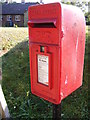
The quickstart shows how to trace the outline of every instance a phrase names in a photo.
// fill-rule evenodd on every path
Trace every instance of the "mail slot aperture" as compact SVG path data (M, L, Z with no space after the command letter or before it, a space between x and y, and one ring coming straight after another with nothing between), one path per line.
M28 21L28 24L33 28L56 28L56 19L52 19L51 20L49 19L45 19L47 20L43 19L42 19L40 20L32 20Z

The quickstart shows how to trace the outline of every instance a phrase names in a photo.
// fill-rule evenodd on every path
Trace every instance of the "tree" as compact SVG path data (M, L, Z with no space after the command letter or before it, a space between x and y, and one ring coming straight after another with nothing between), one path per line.
M0 0L0 3L3 3L7 0Z
M88 2L84 1L82 2L78 0L73 0L73 3L72 0L69 0L68 2L65 0L61 0L62 3L66 4L70 4L78 7L82 10L84 14L88 11L85 10L88 8Z

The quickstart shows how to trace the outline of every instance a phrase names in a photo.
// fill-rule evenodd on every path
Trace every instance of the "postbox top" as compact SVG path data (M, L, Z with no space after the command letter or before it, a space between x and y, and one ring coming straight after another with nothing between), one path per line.
M30 42L40 43L51 44L60 45L61 38L62 38L64 33L63 33L64 31L63 30L64 26L63 25L65 25L67 23L68 20L72 22L76 20L75 16L73 16L77 14L77 17L80 17L82 13L83 14L81 10L78 8L74 6L70 5L64 5L58 2L56 3L44 4L42 5L30 6L28 10L28 21L29 19L28 23L30 31L29 35L30 39ZM73 18L69 18L69 14L72 14ZM66 20L62 20L65 18L66 18ZM65 22L66 22L65 24L62 23ZM67 25L67 26L71 26L69 25L71 24ZM78 9L78 14L77 12ZM66 16L68 17L65 17Z
M47 44L59 44L59 39L60 34L59 34L61 30L61 5L58 3L51 3L53 4L48 4L33 6L29 7L29 12L28 17L29 19L28 23L30 30L30 42L46 43Z
M29 15L29 20L32 19L36 19L36 18L40 19L44 18L43 19L49 18L53 18L58 16L59 15L58 10L60 10L61 4L57 3L54 3L50 4L43 4L34 6L30 6L29 9L30 14Z

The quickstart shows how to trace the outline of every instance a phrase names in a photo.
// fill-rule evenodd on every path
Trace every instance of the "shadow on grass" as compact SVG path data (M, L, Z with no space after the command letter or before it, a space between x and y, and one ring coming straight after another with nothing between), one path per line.
M52 104L45 101L31 94L30 88L30 84L29 80L30 80L29 61L29 49L28 42L26 41L21 43L20 43L17 45L6 54L2 57L2 61L3 61L2 65L3 69L3 84L2 82L4 92L12 118L21 119L25 119L36 118L39 120L42 118L46 120L47 120L47 118L51 119L52 117ZM88 76L87 69L87 63L85 62L84 71L84 82L82 87L73 93L62 102L62 120L64 120L68 118L78 118L87 119L88 117L88 105L87 107L88 99L88 85L86 76ZM86 62L87 60L87 52L85 56L85 60ZM86 48L87 50L87 46L86 44Z
M30 81L29 83L30 78L29 61L29 51L28 42L26 41L18 44L6 54L2 57L2 62L3 76L3 80L2 84L4 93L7 101L11 116L13 117L11 118L17 118L15 119L24 118L38 118L36 119L52 117L52 113L51 104L35 96L31 94L30 87Z

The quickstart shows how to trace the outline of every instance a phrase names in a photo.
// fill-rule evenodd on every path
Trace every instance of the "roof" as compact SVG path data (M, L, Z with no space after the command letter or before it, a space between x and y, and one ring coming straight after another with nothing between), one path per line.
M39 4L38 2L33 2L35 3L31 2L27 2L29 3L8 3L10 4L6 3L2 4L2 14L5 15L19 14L24 14L25 12L26 11L27 11L29 6L31 6Z

